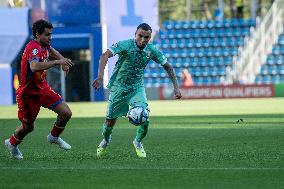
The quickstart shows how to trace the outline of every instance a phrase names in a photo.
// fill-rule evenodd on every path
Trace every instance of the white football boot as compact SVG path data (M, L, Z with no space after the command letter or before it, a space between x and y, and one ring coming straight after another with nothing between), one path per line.
M71 149L71 145L70 145L61 138L59 137L55 137L50 134L47 136L47 141L51 143L57 144L59 147L65 150L69 150Z
M5 141L5 145L10 152L13 158L17 159L18 160L24 159L23 158L23 156L18 147L19 146L14 146L10 143L10 139L6 139Z

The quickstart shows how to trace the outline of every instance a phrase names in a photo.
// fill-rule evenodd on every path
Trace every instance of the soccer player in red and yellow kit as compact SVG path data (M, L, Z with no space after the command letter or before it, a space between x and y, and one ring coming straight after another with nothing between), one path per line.
M61 148L67 150L71 149L71 146L59 137L72 115L71 111L67 104L63 100L59 94L58 94L50 88L45 79L46 75L46 70L55 66L61 66L64 71L68 73L70 68L73 64L70 59L64 58L60 53L50 46L51 36L53 27L52 24L44 20L38 20L33 25L32 30L34 39L27 44L23 53L21 63L21 82L20 86L16 92L16 96L18 107L18 117L22 124L18 127L10 138L5 140L5 145L15 159L22 159L23 156L18 147L18 146L27 134L33 131L34 127L34 122L40 110L40 107L48 108L58 114L57 118L50 133L47 137L48 142L57 144ZM50 61L49 59L49 56L56 60Z

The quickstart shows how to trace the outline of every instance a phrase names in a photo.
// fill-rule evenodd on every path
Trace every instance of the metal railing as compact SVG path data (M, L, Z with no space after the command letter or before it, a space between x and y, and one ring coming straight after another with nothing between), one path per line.
M284 14L284 0L275 0L271 7L269 11L262 21L257 20L256 28L251 28L250 36L245 39L245 46L239 48L238 56L233 57L233 63L232 68L227 70L227 77L225 80L225 84L239 83L244 84L250 84L254 83L255 77L260 71L261 65L264 64L269 53L271 53L273 45L276 43L279 35L283 30Z

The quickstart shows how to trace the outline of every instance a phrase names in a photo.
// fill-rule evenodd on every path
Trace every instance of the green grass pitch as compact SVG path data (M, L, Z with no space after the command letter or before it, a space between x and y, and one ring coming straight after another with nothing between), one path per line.
M4 139L8 138L18 124L16 106L0 106L0 188L6 189L11 188L70 188L129 189L136 188L165 189L180 188L203 189L207 188L226 189L258 189L262 188L273 189L284 188L284 98L279 98L267 99L250 99L206 100L154 101L149 102L151 111L151 125L148 135L144 141L144 146L147 153L147 159L137 159L132 143L136 130L136 126L131 126L125 118L119 119L113 133L113 140L107 151L106 156L100 159L96 159L96 148L101 139L101 128L104 118L106 103L69 103L74 115L62 137L72 145L71 151L66 152L46 142L46 137L55 119L55 114L47 110L42 109L37 120L34 132L27 136L20 148L24 156L24 160L18 161L11 159L8 152L4 147Z

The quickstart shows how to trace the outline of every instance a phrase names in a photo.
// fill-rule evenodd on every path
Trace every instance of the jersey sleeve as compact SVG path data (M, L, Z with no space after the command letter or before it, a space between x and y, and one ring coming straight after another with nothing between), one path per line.
M33 61L35 61L40 62L41 56L40 52L40 48L36 46L31 46L28 52L27 57L28 62L31 63Z
M163 64L167 63L167 59L163 53L154 46L153 45L152 52L153 53L152 60L153 60L157 63L161 65L165 65Z
M120 41L114 44L108 48L112 53L115 57L116 54L118 54L122 53L129 49L129 44L130 44L128 40L124 40L126 41Z

